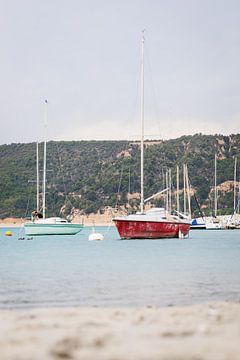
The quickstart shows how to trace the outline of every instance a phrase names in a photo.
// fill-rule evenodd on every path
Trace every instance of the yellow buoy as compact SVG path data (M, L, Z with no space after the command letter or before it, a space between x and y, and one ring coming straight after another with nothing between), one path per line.
M10 231L6 231L5 234L7 236L12 236L12 232Z

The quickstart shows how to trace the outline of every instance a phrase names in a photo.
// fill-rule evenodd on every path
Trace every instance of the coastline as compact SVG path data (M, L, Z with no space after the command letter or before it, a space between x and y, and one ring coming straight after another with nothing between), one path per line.
M140 308L109 308L87 307L65 308L53 308L22 310L0 310L1 325L0 330L1 360L40 359L50 360L54 359L115 360L127 360L131 359L146 360L194 360L198 359L205 360L215 359L222 360L238 360L240 351L239 337L240 333L240 303L214 302L213 303L157 308L152 307Z
M84 224L84 227L103 226L114 226L114 224L112 220L113 216L114 215L110 212L106 212L102 214L100 214L100 213L81 216L76 215L72 221L72 223L79 223ZM10 227L14 228L15 227L21 227L27 220L25 219L9 217L10 218L0 219L0 228ZM226 222L230 215L221 215L217 217L222 221ZM238 220L240 223L240 215L235 215ZM115 213L114 216L120 215L122 213ZM208 219L208 217L205 218Z
M74 218L73 223L83 223L85 227L100 226L114 226L110 216L104 214L102 215L97 214L93 214L91 215L82 217L78 217ZM0 228L10 227L12 228L17 227L21 227L24 223L26 221L25 219L15 218L8 218L4 219L0 219Z

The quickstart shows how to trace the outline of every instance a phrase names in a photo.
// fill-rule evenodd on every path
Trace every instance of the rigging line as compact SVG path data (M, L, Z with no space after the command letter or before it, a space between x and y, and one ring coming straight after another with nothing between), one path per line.
M128 182L128 197L127 201L128 199L127 205L128 203L128 212L130 208L130 199L131 183L131 167L129 166Z
M193 196L197 206L198 211L203 220L204 220L205 215L201 209L201 207L199 201L195 192L193 190ZM190 190L194 188L193 187L190 179L189 178L188 176L189 186Z
M160 128L158 119L160 118L159 111L157 103L158 103L157 100L158 99L156 91L154 84L153 78L152 67L151 63L150 58L148 55L148 47L146 44L146 65L148 66L150 82L152 92L153 96L153 105L155 118L155 122L157 126L158 134L159 137L162 138L161 128ZM154 136L156 136L155 134Z
M25 217L26 219L27 215L29 209L30 197L31 197L30 188L29 191L27 205L25 215Z
M73 207L74 207L69 197L68 198L67 190L64 177L62 170L62 162L59 149L58 143L56 142L57 151L58 155L59 166L60 170L60 174L62 178L62 181L64 189L65 197L67 201L68 199L68 201L73 209Z
M50 169L47 171L52 173L52 178L51 183L55 186L55 190L53 192L52 189L49 189L48 194L48 200L49 198L48 204L49 204L47 209L53 213L53 214L57 214L56 207L56 197L57 199L56 192L56 187L57 179L55 175L56 175L54 169Z
M25 217L26 219L29 209L30 199L32 194L31 193L31 186L29 186L28 189L28 197L27 204L25 212ZM33 182L34 181L28 180L28 184Z
M240 198L240 177L239 175L238 186L238 201ZM236 210L239 215L239 200L238 203L237 210Z
M113 218L114 216L111 209L110 211L111 219L109 221L107 229L104 234L104 239L105 237L108 233L113 223Z
M123 165L122 165L120 177L119 182L117 196L115 207L116 208L117 208L119 196L121 186L123 173Z

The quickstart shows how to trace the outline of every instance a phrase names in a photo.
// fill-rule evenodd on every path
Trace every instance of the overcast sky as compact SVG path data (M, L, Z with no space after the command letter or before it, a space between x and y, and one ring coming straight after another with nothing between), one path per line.
M209 134L221 133L226 134L239 133L240 119L240 1L228 0L30 0L0 0L0 99L0 144L16 142L30 142L43 139L44 109L44 99L48 100L48 115L47 138L53 140L110 139L138 139L140 132L139 118L140 114L140 49L142 29L146 29L145 88L145 133L147 138L175 138L181 135L199 132Z

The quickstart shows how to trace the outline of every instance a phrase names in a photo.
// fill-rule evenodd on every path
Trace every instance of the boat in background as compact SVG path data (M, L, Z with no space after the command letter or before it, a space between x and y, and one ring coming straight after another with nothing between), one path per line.
M233 185L234 191L233 207L233 211L231 215L229 217L226 222L226 229L240 229L240 217L239 213L240 195L240 183L238 183L238 187L237 202L236 201L236 196L237 170L237 158L235 155L234 168L234 181Z
M206 222L206 230L221 230L225 229L225 226L223 221L217 217L213 217L213 216L208 220Z
M218 208L218 204L217 185L217 155L215 152L214 165L215 169L214 174L214 215L211 216L206 219L206 230L221 230L225 229L225 226L223 221L217 216Z
M215 230L240 229L240 216L237 212L238 207L239 209L240 195L238 191L237 203L236 200L236 186L237 180L236 182L237 168L237 159L235 156L234 167L234 179L233 186L234 190L233 199L233 210L232 215L218 215L218 207L217 184L217 156L215 153L215 165L214 186L214 215L207 217L206 218L202 212L198 202L195 196L195 199L197 203L199 212L202 216L198 218L192 219L191 229L198 229Z
M46 205L45 207L46 187L46 135L47 113L47 106L48 102L45 99L45 120L44 125L45 125L44 148L43 171L43 181L42 185L43 189L42 194L42 214L39 210L39 180L38 157L38 142L37 145L37 210L32 211L31 221L27 221L24 225L24 228L26 236L53 235L74 235L80 232L83 228L83 224L76 223L72 223L72 222L60 217L52 217L46 218L45 213Z
M200 217L201 218L196 218L192 219L191 225L190 228L192 230L205 230L206 228L206 223L204 218Z
M188 235L190 227L191 221L180 215L172 215L163 208L153 208L145 212L144 209L144 203L160 193L156 194L145 200L144 199L143 183L144 163L143 161L144 157L144 44L145 40L143 32L141 44L141 54L142 52L141 61L141 194L140 211L135 214L131 214L124 216L115 217L113 220L117 229L121 239L156 239L181 237Z
M206 218L202 210L201 211L201 207L195 192L194 191L193 196L194 197L198 210L200 216L195 218L192 218L191 226L190 229L193 230L205 230L206 228Z

